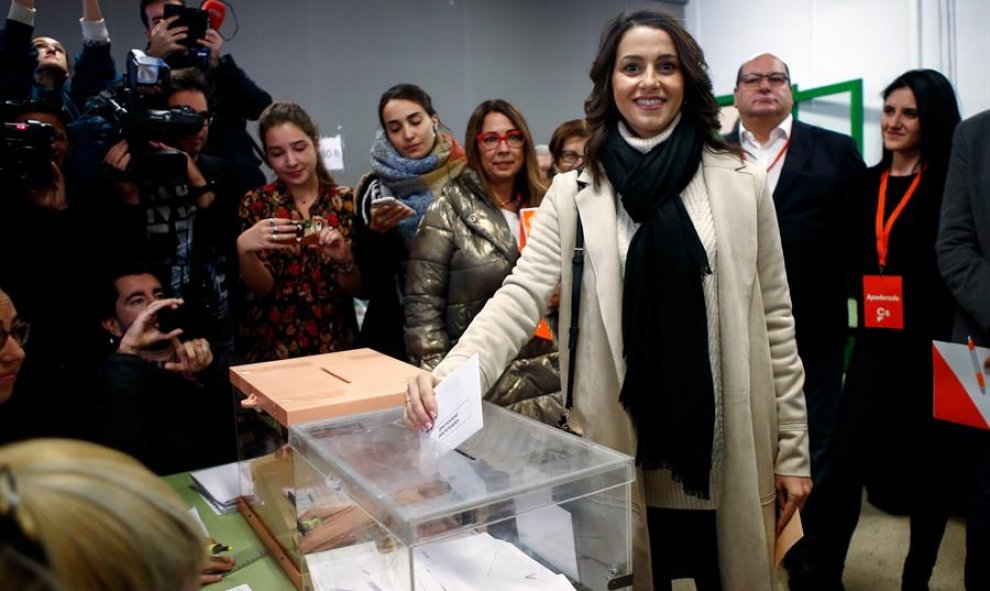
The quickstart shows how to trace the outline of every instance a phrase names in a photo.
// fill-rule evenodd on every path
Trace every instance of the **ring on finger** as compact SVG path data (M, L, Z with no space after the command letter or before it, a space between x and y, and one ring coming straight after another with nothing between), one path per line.
M273 225L272 228L272 234L273 240L278 234L278 227Z
M274 218L270 218L269 220L268 218L269 225L273 228L275 228L276 224L276 223Z

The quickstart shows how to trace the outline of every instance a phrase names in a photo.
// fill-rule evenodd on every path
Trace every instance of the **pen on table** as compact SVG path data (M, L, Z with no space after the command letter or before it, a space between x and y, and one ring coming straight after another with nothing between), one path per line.
M232 551L232 547L221 543L217 542L211 538L208 542L206 547L208 555L217 555L221 553L228 552Z
M967 343L979 387L982 394L986 394L986 385L982 370L978 360L974 343L971 337L967 337Z

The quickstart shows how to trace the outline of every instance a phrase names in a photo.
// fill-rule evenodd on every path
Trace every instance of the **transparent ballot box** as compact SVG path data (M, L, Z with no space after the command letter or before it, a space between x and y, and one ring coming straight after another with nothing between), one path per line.
M405 399L406 383L423 370L368 349L349 351L231 367L230 378L241 408L238 417L238 450L240 462L240 492L238 508L299 590L305 587L299 567L303 560L295 505L294 454L289 444L289 428L297 424L392 407L402 407ZM337 521L339 526L345 523L342 515Z
M635 468L630 457L485 402L484 428L456 449L447 451L427 435L410 429L403 423L401 407L295 426L289 430L293 455L294 516L299 532L304 588L322 591L347 589L384 591L561 590L604 590L632 588L630 497Z

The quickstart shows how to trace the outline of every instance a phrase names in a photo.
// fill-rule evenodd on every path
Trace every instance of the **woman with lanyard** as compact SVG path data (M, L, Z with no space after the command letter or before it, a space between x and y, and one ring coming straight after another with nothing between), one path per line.
M356 259L361 270L368 307L362 324L359 346L369 347L402 360L407 358L403 337L404 317L401 298L405 291L406 268L410 249L424 213L440 192L460 175L468 161L464 149L441 123L430 96L421 88L412 84L398 84L386 90L379 101L378 116L382 128L376 135L371 148L371 171L361 178L355 189L359 214L356 218Z
M455 344L468 326L502 284L520 256L520 209L538 206L546 189L539 182L537 161L529 128L522 114L507 101L496 99L482 102L469 117L465 139L469 166L454 183L448 185L426 212L410 253L405 300L406 325L405 338L409 357L413 363L431 371ZM493 375L498 378L486 386L485 399L550 424L559 424L562 413L557 345L548 329L543 336L530 331L527 345Z
M547 309L547 298L561 282L560 334L579 329L579 337L562 358L569 425L591 440L637 457L637 482L633 498L633 571L636 590L670 589L672 578L694 577L698 590L774 590L774 533L787 524L811 488L803 380L776 217L764 171L744 162L712 133L720 125L703 50L675 18L653 9L621 14L605 27L591 72L593 89L585 105L590 134L584 170L556 175L536 218L525 249L513 272L435 372L409 384L405 420L415 428L431 430L438 411L433 385L476 353L485 385L511 360Z
M841 588L842 567L860 512L862 489L865 484L869 502L890 513L911 515L911 546L903 569L903 590L926 589L949 512L952 453L940 453L949 426L936 425L932 417L932 339L949 340L955 304L938 271L934 247L953 131L960 118L956 97L949 81L935 70L911 70L898 77L885 90L881 126L884 153L880 163L864 172L847 190L850 227L848 234L850 286L859 306L856 338L846 376L843 404L832 448L832 468L815 491L816 501L834 519L824 546L817 554L823 562L820 580L830 589Z

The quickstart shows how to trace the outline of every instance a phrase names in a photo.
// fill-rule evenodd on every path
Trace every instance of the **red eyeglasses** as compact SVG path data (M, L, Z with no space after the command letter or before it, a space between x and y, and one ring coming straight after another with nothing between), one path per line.
M500 135L494 132L483 133L479 133L475 138L479 146L487 151L495 150L502 141L505 141L509 148L521 148L525 143L525 136L523 132L519 130L511 130L504 135Z

